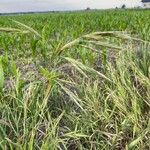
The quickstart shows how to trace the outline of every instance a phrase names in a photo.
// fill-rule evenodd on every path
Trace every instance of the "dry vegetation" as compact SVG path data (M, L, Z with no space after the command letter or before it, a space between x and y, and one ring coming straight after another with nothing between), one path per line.
M83 12L39 14L11 16L0 16L0 149L5 149L30 150L34 149L51 150L113 150L136 149L143 150L150 149L150 56L150 25L148 21L150 14L149 10L111 10L107 11L95 11Z

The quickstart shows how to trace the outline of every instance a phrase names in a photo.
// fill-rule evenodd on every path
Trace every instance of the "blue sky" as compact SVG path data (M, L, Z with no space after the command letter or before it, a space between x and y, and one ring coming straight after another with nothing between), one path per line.
M126 4L126 6L131 7L138 6L136 5L141 5L140 2L140 0L0 0L0 12L14 12L37 11L43 11L52 10L50 11L57 10L72 10L85 9L86 7L102 9L109 8L119 7L123 4Z

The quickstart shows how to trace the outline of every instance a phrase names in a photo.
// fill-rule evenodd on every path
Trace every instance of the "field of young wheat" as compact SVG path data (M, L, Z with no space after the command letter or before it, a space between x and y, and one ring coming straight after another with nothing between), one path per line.
M0 149L5 150L79 150L150 150L150 49L150 10L108 10L106 11L92 11L70 12L20 15L0 16Z

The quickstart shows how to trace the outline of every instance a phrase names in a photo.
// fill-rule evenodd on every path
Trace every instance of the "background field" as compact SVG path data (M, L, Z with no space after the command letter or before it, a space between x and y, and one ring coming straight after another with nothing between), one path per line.
M137 149L141 150L150 149L149 139L150 140L150 43L150 10L108 10L106 11L90 11L72 12L54 13L0 16L0 114L0 149L48 149L53 150L57 149L78 150L116 149L120 150L129 149Z

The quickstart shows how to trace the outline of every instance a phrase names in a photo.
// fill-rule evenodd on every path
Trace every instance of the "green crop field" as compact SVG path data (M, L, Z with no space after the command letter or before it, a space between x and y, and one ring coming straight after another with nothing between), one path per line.
M150 10L121 10L88 11L53 13L47 13L19 15L4 15L0 16L0 149L5 150L150 150L150 48Z

